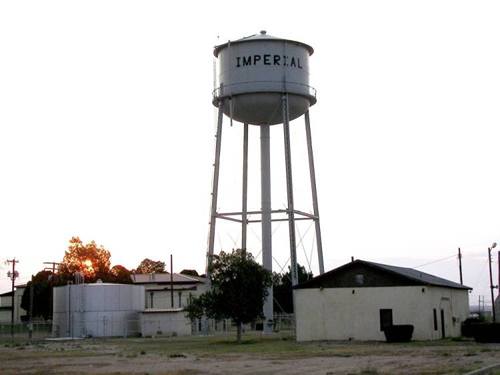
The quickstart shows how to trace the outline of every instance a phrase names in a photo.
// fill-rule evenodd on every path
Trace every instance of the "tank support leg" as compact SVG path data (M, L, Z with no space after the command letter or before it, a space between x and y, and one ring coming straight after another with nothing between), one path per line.
M206 273L208 281L210 283L210 268L212 261L214 250L215 229L216 225L217 209L218 186L219 178L220 159L222 131L223 115L223 103L221 100L218 107L218 117L216 137L215 160L213 165L214 169L213 174L213 181L211 197L211 203L210 222L208 242Z
M291 154L290 139L289 124L288 101L288 95L284 94L282 98L283 127L284 131L284 145L285 157L286 175L287 197L287 203L288 205L287 209L289 228L290 259L291 263L291 270L292 286L298 285L297 255L296 257L296 241L295 226L294 207L293 188L292 177Z
M317 192L316 183L314 161L313 155L312 140L310 126L310 122L309 111L306 111L305 116L305 123L307 143L309 164L310 178L312 197L313 207L315 219L314 218L315 227L317 248L319 267L319 273L322 274L324 273L324 266L320 225L319 212Z
M272 272L272 232L271 209L271 187L270 164L270 125L260 125L260 132L261 160L261 204L262 216L261 220L262 236L262 260L264 268ZM265 319L263 329L265 333L272 333L273 329L273 291L272 286L268 289L268 295L264 301L263 312Z
M247 203L248 181L248 124L246 123L244 124L243 145L243 165L242 188L242 226L241 245L241 249L246 252L247 246Z

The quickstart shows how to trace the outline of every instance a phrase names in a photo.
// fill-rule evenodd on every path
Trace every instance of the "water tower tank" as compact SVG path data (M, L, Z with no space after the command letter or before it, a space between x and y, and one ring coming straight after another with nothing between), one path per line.
M215 47L214 54L218 61L218 74L213 103L217 106L222 99L224 113L235 120L245 123L257 125L271 125L283 122L281 107L282 94L288 94L289 119L292 120L304 114L316 101L315 91L309 84L309 57L313 52L313 47L300 42L275 37L268 35L262 30L259 34L225 43Z

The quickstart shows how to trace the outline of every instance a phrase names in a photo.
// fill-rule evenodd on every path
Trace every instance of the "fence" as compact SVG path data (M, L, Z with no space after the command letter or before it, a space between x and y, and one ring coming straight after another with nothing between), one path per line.
M30 323L18 323L13 325L6 323L0 323L0 339L3 339L13 337L17 339L29 339L30 335ZM31 324L31 337L34 339L42 339L52 337L52 322L35 322Z
M105 316L98 319L86 320L74 314L58 324L48 321L49 322L33 322L31 326L31 337L36 340L51 338L123 337L159 337L201 335L218 335L223 336L235 334L237 328L234 322L229 319L219 320L201 320L190 321L183 317L172 317L167 320L163 317L148 316L141 319L115 319ZM295 320L293 314L276 314L273 323L273 332L282 337L295 337ZM8 323L0 323L0 339L9 339L12 335L16 339L30 339L30 323L16 323L13 327ZM244 332L261 332L263 324L258 321L251 324L245 324L243 328Z

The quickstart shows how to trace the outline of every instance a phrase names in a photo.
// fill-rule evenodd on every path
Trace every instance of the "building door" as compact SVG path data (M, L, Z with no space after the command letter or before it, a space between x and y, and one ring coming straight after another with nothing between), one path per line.
M439 309L440 307L440 322L441 338L445 338L445 337L449 336L452 331L451 322L451 306L449 298L445 297L441 298Z
M393 325L393 322L392 309L380 309L380 330L383 332L385 328Z
M443 340L446 336L445 323L445 318L444 309L442 309L440 310L441 316L441 333Z

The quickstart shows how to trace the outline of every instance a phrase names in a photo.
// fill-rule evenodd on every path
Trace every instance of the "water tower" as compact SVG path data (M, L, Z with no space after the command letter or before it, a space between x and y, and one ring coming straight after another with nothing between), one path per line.
M215 47L214 54L217 60L218 73L213 94L213 103L218 109L216 140L207 259L207 273L214 251L214 244L216 225L218 219L241 223L241 249L247 249L247 225L254 223L261 223L262 263L267 270L272 270L272 221L288 220L291 272L293 285L298 284L297 266L295 220L313 220L315 226L316 246L320 273L324 271L320 225L309 115L309 107L316 103L316 92L309 84L309 58L313 53L313 48L305 43L269 36L264 30L259 34L228 42ZM225 114L232 124L233 120L243 123L242 208L234 212L218 212L217 208L223 119ZM313 213L297 210L294 205L289 122L304 115L313 208ZM271 203L270 132L270 126L283 124L286 180L287 209L273 209ZM247 206L248 178L248 125L258 126L260 130L261 209L257 211L248 211ZM273 297L272 288L264 305L265 331L269 332L272 328L273 310ZM249 220L249 215L257 216L257 220ZM280 214L287 217L278 218Z

